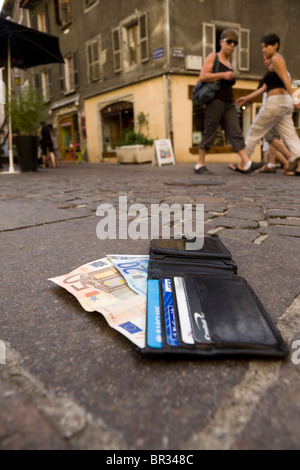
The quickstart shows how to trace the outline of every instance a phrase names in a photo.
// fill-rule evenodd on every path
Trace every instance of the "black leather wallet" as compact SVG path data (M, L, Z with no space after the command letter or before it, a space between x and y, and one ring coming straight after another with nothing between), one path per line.
M258 298L246 280L237 274L237 265L233 260L231 254L217 235L205 237L202 250L188 250L187 239L151 240L148 276L147 307L146 346L141 352L148 355L159 356L192 356L205 358L222 356L255 356L281 358L286 356L288 352L287 347L278 330Z

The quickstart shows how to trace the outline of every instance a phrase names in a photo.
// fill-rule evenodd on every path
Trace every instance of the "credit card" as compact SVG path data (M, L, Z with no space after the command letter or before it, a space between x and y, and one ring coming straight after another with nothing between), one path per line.
M174 283L177 303L179 320L180 324L182 341L186 344L190 344L191 345L196 344L193 337L192 324L191 326L190 315L188 309L186 294L183 281L183 278L175 277L174 279Z
M213 342L210 335L209 326L201 303L201 299L196 285L194 277L187 276L185 279L185 285L189 303L190 316L192 325L194 340L198 343L205 344L209 344Z
M152 348L159 349L163 348L162 347L161 318L160 298L159 285L159 280L149 279L147 285L147 293L148 291L147 300L147 345Z
M174 306L171 279L163 279L162 283L163 285L164 311L165 315L166 335L167 343L172 346L178 346L177 332L176 328L176 324L174 312Z

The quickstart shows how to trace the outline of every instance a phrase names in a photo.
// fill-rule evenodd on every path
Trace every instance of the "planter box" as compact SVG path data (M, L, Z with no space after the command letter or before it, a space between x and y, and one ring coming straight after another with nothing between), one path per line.
M131 146L124 146L116 148L117 155L117 159L119 163L147 163L153 161L154 153L154 146L133 145Z
M21 172L34 172L38 170L38 151L39 139L37 136L25 135L19 135L14 137L14 142L17 148L18 160Z

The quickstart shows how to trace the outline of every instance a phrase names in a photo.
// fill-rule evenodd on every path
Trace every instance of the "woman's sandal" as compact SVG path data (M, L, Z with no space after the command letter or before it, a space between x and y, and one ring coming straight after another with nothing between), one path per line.
M229 169L235 172L239 172L245 174L249 174L261 168L266 163L262 162L257 163L255 162L251 162L251 167L247 170L242 170L239 168L237 164L229 166Z

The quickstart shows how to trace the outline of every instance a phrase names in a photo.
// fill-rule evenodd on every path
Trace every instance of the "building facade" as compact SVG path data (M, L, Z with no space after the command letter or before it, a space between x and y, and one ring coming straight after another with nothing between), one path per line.
M287 62L292 79L300 78L300 71L296 59L300 52L296 39L300 6L299 0L265 0L262 8L260 0L185 0L76 0L23 0L18 3L22 10L21 21L29 26L58 36L65 63L36 68L30 72L30 80L42 92L48 108L48 120L56 130L63 159L72 158L73 149L80 148L86 141L88 158L92 162L106 161L115 158L116 145L126 128L138 129L138 117L142 112L147 118L149 126L142 129L144 133L155 139L171 138L176 161L194 161L203 126L203 109L194 108L191 96L204 60L210 52L218 50L220 35L223 29L233 27L239 32L239 44L232 59L237 80L234 89L235 98L256 89L264 72L260 43L261 36L274 31L281 37L281 50ZM231 147L220 129L212 151L214 159L232 160ZM239 114L245 135L262 102L248 104ZM260 149L256 148L256 157L260 159ZM295 123L298 128L299 119L296 115Z

